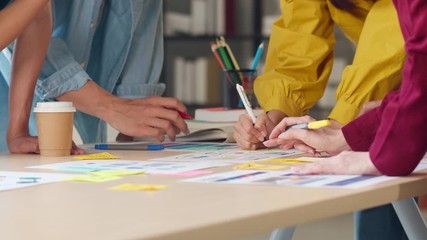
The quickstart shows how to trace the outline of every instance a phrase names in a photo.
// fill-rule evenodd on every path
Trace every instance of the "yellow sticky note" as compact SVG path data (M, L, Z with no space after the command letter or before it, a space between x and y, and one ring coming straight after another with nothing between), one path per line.
M257 163L250 162L246 163L245 163L234 166L233 169L238 170L282 170L287 168L289 168L285 166L269 165L261 164Z
M105 182L114 180L121 179L121 177L111 176L100 176L90 175L88 176L79 176L65 179L65 181L69 181L86 182L97 182L97 183L101 182Z
M164 185L154 185L138 184L134 184L127 183L123 184L109 188L110 190L127 191L155 191L164 189L168 186Z
M140 175L144 174L144 172L138 171L120 170L107 170L105 171L99 171L93 172L90 174L97 176L103 176L107 177L109 176L118 177L134 175Z
M88 155L76 156L72 157L75 159L82 160L101 160L116 159L120 159L120 157L113 155L107 152L101 152L103 153L90 154Z
M313 160L306 158L289 159L283 158L277 158L275 159L265 160L261 162L266 163L284 164L300 164L309 163L313 162Z

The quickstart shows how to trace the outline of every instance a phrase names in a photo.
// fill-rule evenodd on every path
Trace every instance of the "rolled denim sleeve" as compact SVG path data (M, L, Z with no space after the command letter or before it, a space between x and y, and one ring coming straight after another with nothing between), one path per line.
M61 38L52 38L50 43L45 61L41 71L40 77L36 87L36 93L42 100L58 97L69 91L78 90L91 78L74 58L67 45Z

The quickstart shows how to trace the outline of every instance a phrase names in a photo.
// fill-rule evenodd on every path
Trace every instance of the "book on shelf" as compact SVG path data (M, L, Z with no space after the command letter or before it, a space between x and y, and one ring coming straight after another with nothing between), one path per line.
M164 33L167 35L172 35L178 33L187 33L191 31L191 18L186 14L181 13L177 12L167 12L165 15L165 22L169 24L165 25Z
M210 105L220 104L222 95L220 87L221 87L221 79L217 64L213 58L214 57L202 57L194 59L188 59L181 57L176 57L174 60L174 79L173 83L174 87L174 96L185 104Z
M173 71L173 86L174 84L173 91L173 96L182 101L184 100L185 91L186 77L185 69L186 67L186 59L183 57L176 57L174 58Z
M191 34L194 35L203 35L207 33L207 13L208 11L207 7L208 1L206 0L192 0L191 3L191 19L190 24Z
M180 0L181 1L167 1L165 12L165 35L184 34L189 34L194 36L201 35L220 35L225 33L225 21L226 7L225 0L188 0L184 1Z
M237 122L241 114L246 114L246 110L244 109L225 109L222 107L216 107L214 108L200 108L195 110L195 120L205 121L216 122ZM257 116L262 113L263 113L263 109L254 109L254 114Z

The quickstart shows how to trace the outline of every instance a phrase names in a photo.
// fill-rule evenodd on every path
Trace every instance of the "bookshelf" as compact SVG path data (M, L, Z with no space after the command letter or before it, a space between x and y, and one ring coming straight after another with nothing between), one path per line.
M221 71L214 59L209 44L215 37L223 35L227 40L242 68L249 67L258 46L262 40L268 41L268 35L263 35L263 15L270 14L281 15L278 9L279 1L273 0L184 0L164 0L165 58L162 80L167 86L165 96L177 97L190 108L221 106L222 102L221 89ZM206 90L210 97L205 101L201 98L195 99L190 96L196 96L200 85L200 81L209 81L209 84L201 84L210 88ZM198 72L200 68L207 70L205 74ZM269 13L264 9L272 9L277 12ZM203 79L196 77L206 75ZM193 13L196 10L204 13ZM192 77L187 76L193 72ZM211 9L214 9L212 14Z

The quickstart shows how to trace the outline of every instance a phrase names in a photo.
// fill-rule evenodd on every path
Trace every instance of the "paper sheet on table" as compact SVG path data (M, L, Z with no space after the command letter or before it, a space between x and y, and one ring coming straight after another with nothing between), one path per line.
M264 185L287 186L312 187L324 187L347 188L352 188L352 189L370 186L379 183L395 179L397 177L375 176L345 175L303 175L294 173L290 171L277 171L255 170L237 170L235 171L226 172L183 180L185 182L211 183L234 184L260 184Z
M301 152L294 149L288 150L274 149L276 150L258 151L236 150L212 151L202 151L186 154L158 158L152 159L153 161L186 162L211 162L234 163L241 163L258 161L270 159L281 158L298 154L301 154Z
M43 184L57 182L62 181L63 179L71 177L76 175L69 174L49 173L20 172L4 171L0 171L0 190L7 190L20 188L33 186Z
M191 163L185 162L162 162L152 161L130 160L105 160L101 161L95 160L82 160L80 161L76 161L57 163L44 165L32 166L28 168L45 169L60 170L64 170L68 169L72 171L73 168L89 170L91 169L95 170L93 172L101 170L103 171L108 170L125 170L137 172L154 173L172 173L170 174L177 173L186 172L205 169L216 167L225 166L230 165L226 163L214 162L195 162Z
M271 165L262 164L251 162L247 162L249 163L244 163L234 166L233 169L238 170L283 170L290 167L285 166Z

